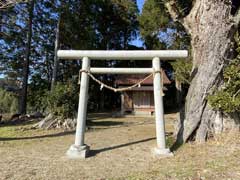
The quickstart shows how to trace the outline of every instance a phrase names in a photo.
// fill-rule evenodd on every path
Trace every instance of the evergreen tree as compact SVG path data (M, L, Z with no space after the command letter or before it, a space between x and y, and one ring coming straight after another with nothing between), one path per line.
M28 2L28 6L27 10L28 14L27 27L27 36L25 52L25 56L23 64L23 72L22 89L20 105L20 111L18 111L22 114L26 114L27 102L27 92L29 76L29 67L31 51L32 32L33 16L35 0L32 0Z
M128 43L136 37L138 29L138 11L136 1L128 0L113 0L109 1L91 0L70 0L66 1L52 0L42 0L38 1L30 1L27 3L18 4L1 14L1 19L4 23L1 24L1 58L1 64L2 72L6 77L16 79L21 81L23 90L21 95L22 99L21 112L24 113L27 111L47 110L44 96L48 96L52 80L56 80L56 73L58 81L64 84L72 83L76 90L78 86L77 81L78 72L81 67L81 61L73 61L63 60L59 61L58 73L56 70L56 61L54 62L56 55L56 43L59 49L79 49L83 50L88 49L127 49L131 47ZM90 87L90 101L96 101L102 93L103 101L107 106L111 106L111 102L109 98L113 95L106 91L101 92L97 90L97 85L93 83ZM92 66L124 66L126 62L122 64L115 60L106 62L100 61L92 62ZM113 83L114 77L109 75L97 77L103 80ZM26 99L28 96L28 109L26 109ZM59 42L55 43L58 33L59 35ZM109 96L104 96L106 92ZM30 13L26 14L27 10ZM53 93L58 91L51 91Z

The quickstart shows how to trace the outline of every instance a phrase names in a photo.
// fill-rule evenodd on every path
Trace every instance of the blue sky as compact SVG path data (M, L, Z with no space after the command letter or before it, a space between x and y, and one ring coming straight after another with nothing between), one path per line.
M132 41L131 43L130 41L130 44L140 47L144 46L143 45L143 43L140 38L141 37L137 37L137 39ZM140 12L141 14L142 10L144 4L144 0L137 0L137 5Z
M144 46L143 45L143 43L140 38L141 37L136 37L138 38L130 43L130 44L140 47ZM141 14L142 10L144 4L144 0L137 0L137 5L140 12ZM0 74L0 78L3 78L3 76L4 75Z
M140 11L141 12L144 2L144 0L137 0L137 4Z

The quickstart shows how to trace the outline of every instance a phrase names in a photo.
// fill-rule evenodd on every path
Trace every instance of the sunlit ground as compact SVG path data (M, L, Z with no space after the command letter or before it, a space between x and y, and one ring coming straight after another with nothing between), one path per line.
M0 179L78 179L82 180L87 179L94 179L98 180L111 179L128 179L132 180L141 179L210 179L240 179L240 164L239 160L240 154L240 138L239 134L233 133L223 135L211 140L205 144L198 145L194 144L186 144L175 151L173 157L165 158L158 157L153 154L152 149L156 146L154 118L135 118L131 117L123 118L114 118L106 114L91 114L88 119L92 121L88 123L89 129L86 134L86 144L90 145L91 150L88 158L84 160L70 160L65 155L66 151L74 141L74 131L50 130L40 130L28 129L32 126L31 124L19 125L1 125L0 128ZM168 147L172 146L173 140L172 135L176 114L166 114L167 139Z

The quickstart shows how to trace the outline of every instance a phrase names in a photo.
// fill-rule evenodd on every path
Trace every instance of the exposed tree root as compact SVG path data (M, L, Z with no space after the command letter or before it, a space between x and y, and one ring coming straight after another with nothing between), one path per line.
M56 128L70 129L74 129L76 126L76 119L73 119L69 118L65 119L61 117L57 116L54 116L54 115L50 113L51 114L49 114L43 119L39 122L34 125L33 124L33 128L49 129Z

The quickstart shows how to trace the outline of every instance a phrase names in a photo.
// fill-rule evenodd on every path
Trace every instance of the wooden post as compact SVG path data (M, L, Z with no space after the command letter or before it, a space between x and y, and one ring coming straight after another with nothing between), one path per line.
M153 68L155 72L157 72L154 76L153 85L154 83L154 95L155 113L156 129L157 147L156 149L155 147L155 153L161 155L172 155L172 154L169 149L166 148L165 129L164 116L164 112L162 92L161 82L160 71L160 60L158 57L154 57L152 62Z
M88 150L89 150L89 146L85 145L84 142L84 137L86 121L87 109L88 91L89 77L86 72L82 72L81 75L81 81L80 88L79 101L78 110L77 123L75 140L75 144L71 146L69 150L67 151L67 155L71 158L86 158ZM90 61L88 57L84 57L82 60L82 70L84 70L88 71L90 68Z

